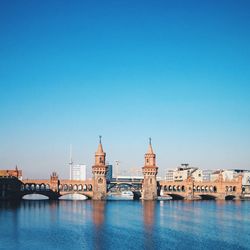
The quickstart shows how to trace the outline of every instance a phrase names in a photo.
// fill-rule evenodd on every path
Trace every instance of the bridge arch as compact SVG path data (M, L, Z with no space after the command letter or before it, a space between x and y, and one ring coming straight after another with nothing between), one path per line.
M89 184L88 187L88 191L92 191L92 184Z
M216 196L209 194L199 194L199 196L200 196L202 200L215 200L216 198Z
M75 192L68 192L66 193L65 193L59 196L59 200L86 200L91 198L91 196L90 195L83 192L73 193Z
M78 190L78 186L75 184L73 187L73 191L77 191Z
M167 193L167 195L171 196L173 200L183 200L185 197L179 194Z
M225 196L225 200L232 200L236 198L236 196L232 194Z

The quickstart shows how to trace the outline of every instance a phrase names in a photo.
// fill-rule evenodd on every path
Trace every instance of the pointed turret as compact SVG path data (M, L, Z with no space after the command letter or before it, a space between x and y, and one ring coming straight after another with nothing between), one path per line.
M103 154L104 153L101 140L102 136L99 136L99 144L97 149L96 154Z
M152 144L152 140L153 139L149 138L149 145L148 149L147 154L154 154L153 151Z
M155 167L156 161L155 160L156 156L153 151L152 144L152 140L153 139L149 138L149 145L147 153L145 155L145 166Z
M99 136L99 142L97 150L95 154L95 165L100 166L106 165L105 164L106 153L103 150L101 138L103 137Z

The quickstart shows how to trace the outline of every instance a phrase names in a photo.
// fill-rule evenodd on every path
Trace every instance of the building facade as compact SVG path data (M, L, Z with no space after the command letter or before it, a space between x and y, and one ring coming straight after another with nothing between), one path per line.
M183 164L186 166L177 167L176 169L167 171L164 179L167 181L180 181L180 182L188 179L189 175L193 180L198 181L210 181L210 176L213 171L211 170L204 170L193 167L189 167L188 164Z
M71 164L70 167L70 180L86 180L86 165L82 164Z
M20 180L22 180L22 170L19 170L17 167L13 170L0 170L0 176L5 177L3 176L8 177L15 177L19 179Z

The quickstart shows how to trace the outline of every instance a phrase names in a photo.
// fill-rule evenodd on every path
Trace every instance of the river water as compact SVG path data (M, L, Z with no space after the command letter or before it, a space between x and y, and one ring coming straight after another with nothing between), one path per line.
M17 204L6 202L0 202L0 249L31 249L36 250L45 249L129 249L250 249L250 201L241 202L231 201L160 201L156 202L124 201L95 202L89 201L22 201Z

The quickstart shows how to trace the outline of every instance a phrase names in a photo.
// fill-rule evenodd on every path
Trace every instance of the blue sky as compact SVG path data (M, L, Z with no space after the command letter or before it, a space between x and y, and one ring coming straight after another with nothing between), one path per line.
M161 174L168 168L173 168L184 162L203 168L250 168L250 6L250 1L114 1L0 1L0 168L13 168L16 164L22 168L26 177L47 177L55 169L61 177L68 177L69 145L73 144L73 157L75 162L86 163L90 167L93 163L99 133L103 136L103 144L109 161L119 160L124 171L142 166L149 136L151 136Z

